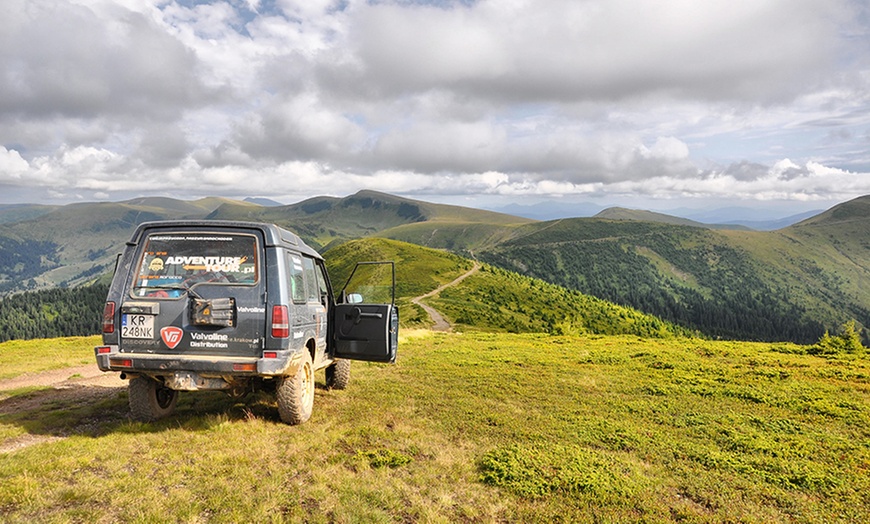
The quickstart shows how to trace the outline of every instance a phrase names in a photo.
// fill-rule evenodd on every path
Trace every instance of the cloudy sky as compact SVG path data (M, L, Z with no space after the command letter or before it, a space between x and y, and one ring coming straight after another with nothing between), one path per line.
M4 0L0 35L0 203L97 201L155 194L189 199L212 195L232 197L265 196L286 204L317 195L345 196L364 188L430 201L482 207L543 201L586 202L654 209L731 205L814 210L870 193L870 9L865 0L245 0Z

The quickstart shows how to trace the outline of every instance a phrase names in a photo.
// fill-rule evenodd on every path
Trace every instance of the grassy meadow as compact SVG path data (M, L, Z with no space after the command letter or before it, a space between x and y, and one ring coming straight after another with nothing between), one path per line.
M279 421L275 400L263 393L236 400L219 393L183 393L176 414L160 423L131 423L123 387L95 396L96 387L0 392L0 445L31 439L31 445L0 451L0 522L21 522L865 522L870 509L870 359L851 355L827 358L805 354L804 346L629 336L408 332L402 338L397 365L353 364L351 386L345 391L325 391L320 372L313 416L305 425L290 428ZM57 340L0 344L5 377L7 361L56 354ZM72 364L91 355L92 339L84 338L64 348Z
M93 347L101 343L101 339L98 335L90 337L66 337L40 341L26 340L12 340L0 343L0 380L16 377L26 373L34 373L95 363Z

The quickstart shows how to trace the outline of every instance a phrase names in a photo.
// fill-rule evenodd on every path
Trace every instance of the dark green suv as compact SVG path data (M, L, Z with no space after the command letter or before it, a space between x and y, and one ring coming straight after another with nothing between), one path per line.
M325 368L327 386L343 390L349 384L351 360L395 362L398 336L398 311L395 305L395 268L393 262L365 262L358 264L336 300L322 257L291 232L271 224L222 221L167 221L145 223L139 226L119 258L103 314L103 344L94 349L100 370L121 372L121 377L129 380L129 403L134 419L148 421L169 415L175 408L179 391L222 390L238 396L253 390L270 390L276 393L280 417L286 423L299 424L310 418L314 397L314 371Z

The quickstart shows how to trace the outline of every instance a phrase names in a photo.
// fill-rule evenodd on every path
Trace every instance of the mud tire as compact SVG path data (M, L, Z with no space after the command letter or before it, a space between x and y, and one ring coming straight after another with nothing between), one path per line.
M350 372L351 360L337 359L333 364L327 367L325 371L326 377L326 388L331 389L343 390L348 387L350 380Z
M167 388L155 380L145 377L137 377L130 380L128 387L128 402L134 420L144 422L152 422L170 415L175 409L178 397L178 391Z
M302 361L295 375L284 377L278 385L276 394L279 414L283 422L292 425L297 425L306 422L311 416L313 409L315 384L313 367L310 355L305 351Z

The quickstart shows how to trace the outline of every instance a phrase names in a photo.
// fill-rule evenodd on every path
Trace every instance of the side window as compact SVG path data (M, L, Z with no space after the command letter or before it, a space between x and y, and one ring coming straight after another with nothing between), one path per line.
M319 296L321 300L325 297L327 297L329 292L328 290L326 277L325 270L322 263L318 263L316 267L316 273Z
M290 288L292 300L296 303L301 303L306 301L307 292L306 292L303 274L303 263L302 258L296 255L290 254L289 256Z
M304 270L306 287L306 295L309 302L320 302L314 263L314 259L304 256L302 261Z

